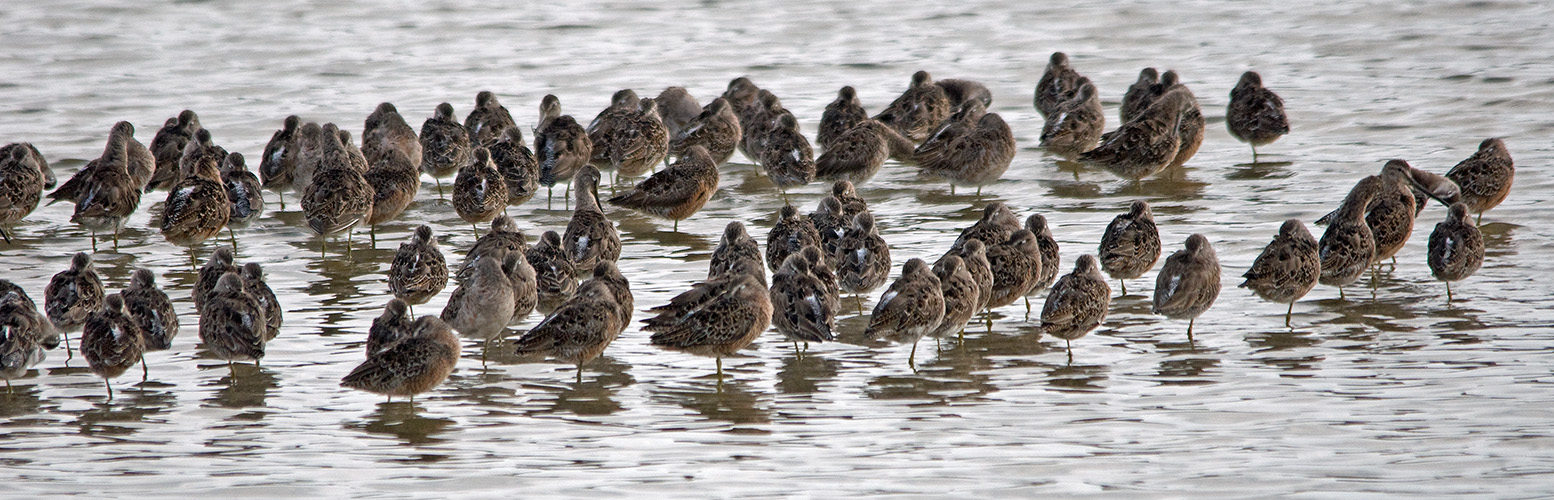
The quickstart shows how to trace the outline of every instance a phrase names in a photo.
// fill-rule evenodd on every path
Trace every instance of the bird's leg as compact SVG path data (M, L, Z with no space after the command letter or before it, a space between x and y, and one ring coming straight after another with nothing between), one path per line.
M96 230L92 231L91 239L93 252L96 253L98 250L96 236L95 231Z
M1195 321L1195 318L1190 318L1189 323L1189 327L1187 331L1187 335L1189 340L1190 347L1194 341L1192 332Z
M113 398L113 392L111 384L107 378L104 378L105 387L107 388L108 401L112 402Z
M1071 367L1073 360L1073 356L1071 344L1071 340L1065 339L1065 345L1067 353L1068 363Z
M1121 295L1119 296L1126 296L1127 294L1125 280L1119 279L1120 288L1121 290Z
M580 385L583 381L583 363L581 359L580 359L577 365L576 384Z
M916 373L915 362L915 353L917 346L917 342L914 342L911 351L909 355L909 367Z
M375 250L376 248L375 225L370 225L369 228L370 239L372 247L371 248Z
M148 381L149 377L149 372L146 361L143 354L140 360L143 370L143 377L142 382L144 383Z
M446 196L444 194L442 186L440 179L434 176L434 180L436 184L440 199L446 200Z
M1446 280L1445 285L1446 283L1446 288L1448 300L1448 304L1450 304L1452 300L1452 293L1450 287L1450 282Z
M1292 299L1287 310L1285 326L1290 328L1291 324L1291 316L1292 314L1294 301Z

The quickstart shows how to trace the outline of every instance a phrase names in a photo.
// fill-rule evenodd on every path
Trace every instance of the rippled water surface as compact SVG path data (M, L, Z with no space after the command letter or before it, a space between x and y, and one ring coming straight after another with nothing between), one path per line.
M574 384L571 366L497 356L484 367L472 341L451 380L410 404L337 387L361 357L366 328L389 297L383 275L395 249L416 224L431 224L454 264L475 239L429 182L403 218L380 229L376 250L359 234L353 261L335 252L322 260L292 196L238 236L238 260L263 262L288 315L262 366L239 365L236 379L197 346L188 252L165 241L150 222L165 194L147 196L119 247L95 254L109 289L123 288L133 267L150 267L177 302L185 326L172 351L150 354L151 382L120 378L112 403L82 360L57 351L0 399L0 452L10 495L165 496L439 496L942 496L1112 495L1129 497L1438 496L1532 497L1554 494L1554 284L1554 225L1549 224L1554 122L1553 8L1534 2L1411 6L1347 1L1306 4L955 2L944 8L866 0L831 5L801 2L564 2L508 7L496 3L180 2L176 3L14 2L0 14L0 140L36 143L64 178L98 154L113 122L131 120L147 143L164 118L194 108L219 144L254 158L288 113L353 131L379 101L393 101L416 128L441 100L467 114L477 90L492 89L527 128L544 93L560 95L567 112L587 121L622 87L648 95L681 84L705 103L741 74L779 95L810 135L839 86L854 85L871 111L889 103L916 70L986 82L1022 146L1007 176L978 199L891 164L863 189L897 261L935 257L994 199L1049 218L1062 248L1064 272L1081 253L1092 253L1106 222L1135 198L1152 202L1169 253L1194 231L1208 235L1225 267L1225 290L1187 343L1184 323L1149 314L1150 280L1134 280L1099 331L1074 343L1072 365L1061 342L1039 337L1020 304L1001 308L990 332L972 328L963 344L923 342L915 372L906 365L909 347L865 340L865 316L842 317L843 339L799 360L774 331L725 364L732 378L717 391L712 360L653 349L633 326ZM1451 306L1425 264L1424 240L1445 211L1432 206L1375 290L1318 288L1295 306L1294 329L1283 327L1283 305L1264 302L1233 285L1285 218L1315 219L1335 206L1354 182L1394 156L1440 174L1492 136L1504 137L1520 168L1511 198L1483 218L1489 258L1476 276L1455 286ZM1063 50L1101 89L1111 129L1120 94L1144 66L1176 69L1199 97L1210 122L1205 144L1183 172L1134 184L1097 170L1061 165L1036 146L1041 124L1030 93L1053 50ZM727 221L744 220L762 242L782 202L769 182L737 155L710 204L672 235L667 223L611 208L626 243L621 263L642 308L660 305L704 275L708 256ZM17 241L0 247L0 272L39 298L46 281L91 243L64 203L41 208L15 228ZM1286 98L1294 132L1263 150L1258 164L1222 127L1228 91L1247 68ZM510 210L530 237L564 226L570 213L540 200ZM808 212L825 188L813 183L793 200ZM452 288L416 312L439 311Z

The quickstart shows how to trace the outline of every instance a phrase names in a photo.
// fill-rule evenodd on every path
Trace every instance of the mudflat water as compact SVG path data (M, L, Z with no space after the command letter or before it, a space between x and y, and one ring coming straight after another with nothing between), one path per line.
M287 313L262 367L240 365L235 378L198 346L188 250L166 243L151 223L165 194L147 195L119 245L94 254L110 291L124 287L134 266L154 269L183 315L174 350L149 354L150 383L120 377L111 403L81 358L56 351L0 398L1 496L174 497L491 497L496 495L594 497L1090 496L1227 498L1456 496L1525 498L1554 495L1554 224L1550 224L1554 122L1554 8L1536 1L1406 5L1395 2L957 2L941 8L895 2L581 2L486 2L13 2L0 15L0 141L37 144L63 179L99 153L112 123L129 119L147 143L164 119L194 109L220 145L254 159L288 113L353 131L378 102L391 101L417 129L439 101L451 101L462 119L479 90L493 90L527 129L544 94L560 95L566 112L587 121L622 87L647 95L678 84L706 103L742 74L779 95L810 135L839 86L852 85L875 112L906 87L913 70L985 82L1021 144L1009 173L979 199L892 163L862 189L897 260L936 257L993 199L1048 218L1062 247L1064 273L1079 254L1093 253L1105 224L1135 198L1152 202L1168 253L1194 232L1208 235L1223 263L1225 288L1187 343L1184 323L1148 313L1154 273L1131 283L1099 330L1074 343L1072 365L1061 341L1040 337L1020 304L998 309L991 331L970 328L963 344L922 342L915 372L906 363L909 347L865 340L866 316L844 315L841 342L817 345L801 360L774 331L725 364L731 378L718 390L711 359L655 350L633 326L574 384L571 366L495 355L484 366L472 341L451 379L409 404L338 387L338 380L361 360L366 328L390 296L383 278L395 248L419 224L431 224L453 264L475 239L425 177L418 199L399 220L380 228L376 250L359 230L351 260L337 243L323 259L291 193L282 211L271 193L265 218L237 235L238 261L263 263ZM1520 169L1509 200L1483 217L1489 256L1477 276L1455 285L1452 305L1425 265L1425 241L1444 209L1426 209L1395 266L1347 291L1320 286L1295 306L1293 329L1283 326L1284 308L1233 286L1285 218L1312 221L1334 207L1354 182L1396 157L1441 174L1491 136L1504 138ZM1198 95L1209 121L1205 144L1184 170L1136 184L1064 162L1036 147L1042 122L1031 106L1032 89L1055 49L1099 85L1113 129L1120 95L1144 66L1175 69ZM736 155L707 207L671 234L668 223L610 207L625 242L621 263L642 310L662 303L700 278L725 223L743 220L762 241L783 201L745 159ZM17 241L0 247L0 273L40 299L45 283L91 242L63 203L42 207L14 228ZM1254 162L1222 125L1228 90L1250 68L1286 99L1294 129ZM510 209L530 239L569 220L558 195ZM827 189L819 183L795 191L793 203L809 211ZM451 287L417 313L439 312ZM510 329L514 336L539 322L537 315Z

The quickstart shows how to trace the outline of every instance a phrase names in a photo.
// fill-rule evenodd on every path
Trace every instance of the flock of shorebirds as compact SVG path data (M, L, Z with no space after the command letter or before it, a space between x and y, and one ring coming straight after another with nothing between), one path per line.
M378 225L399 215L419 192L423 173L437 181L454 175L450 205L471 225L491 224L452 272L429 227L421 225L399 249L387 274L391 299L368 331L367 360L343 378L342 385L390 396L414 396L443 382L460 356L455 332L489 342L538 309L547 316L515 342L518 354L547 355L582 369L628 327L635 306L628 279L615 267L623 245L598 196L603 168L617 178L651 175L605 202L678 222L698 212L719 187L719 168L738 149L782 192L822 179L832 181L831 191L808 216L785 203L763 249L739 221L728 223L704 281L650 311L654 316L642 321L654 345L718 359L742 349L773 325L800 353L810 343L834 340L844 292L860 298L889 282L893 261L864 199L855 191L891 159L958 186L982 187L999 180L1015 156L1015 138L1002 117L986 110L993 96L973 80L936 80L919 70L902 96L871 117L851 87L842 87L822 116L815 139L820 155L776 96L741 76L705 107L679 86L648 99L622 89L587 127L561 111L559 99L545 95L530 150L521 129L491 92L481 92L462 124L446 102L416 132L390 103L382 103L366 118L359 149L348 131L288 116L263 151L256 176L246 169L244 156L218 147L192 110L168 119L147 147L138 142L128 121L113 126L103 153L46 196L76 203L72 220L98 234L117 234L147 191L167 189L159 230L174 244L192 247L244 227L264 213L262 190L297 193L309 228L326 237L353 227ZM1103 323L1112 295L1103 270L1123 286L1154 268L1163 248L1147 202L1135 201L1106 228L1096 254L1078 256L1072 272L1059 278L1059 248L1042 214L1021 219L1005 204L993 201L936 262L909 259L872 308L867 335L914 344L922 337L960 334L975 315L1014 303L1049 288L1040 313L1041 332L1071 342ZM1240 284L1266 300L1292 305L1319 283L1343 288L1402 248L1428 198L1451 207L1429 239L1429 268L1448 285L1471 276L1484 260L1483 238L1468 213L1488 210L1506 198L1513 178L1512 159L1500 139L1487 139L1475 154L1440 176L1395 160L1353 186L1317 240L1300 220L1286 221ZM106 383L143 361L143 351L170 348L180 320L149 269L136 269L127 289L107 295L87 253L78 253L44 290L44 315L21 287L0 279L0 377L15 379L78 330L81 354ZM1175 73L1145 69L1120 102L1122 125L1109 133L1095 86L1055 52L1035 89L1034 106L1046 118L1040 138L1046 150L1136 180L1185 164L1203 143L1205 121L1197 100ZM257 263L237 264L232 251L220 244L200 270L192 293L203 347L222 360L260 362L285 313ZM1153 292L1153 313L1190 322L1211 307L1221 289L1221 268L1209 239L1196 233L1160 267ZM18 142L0 149L0 230L31 213L55 178L37 148ZM1231 92L1226 123L1233 136L1257 149L1289 131L1282 100L1247 71ZM545 231L533 245L504 210L560 183L575 212L563 233ZM441 294L451 277L457 285L441 314L414 317L411 308Z

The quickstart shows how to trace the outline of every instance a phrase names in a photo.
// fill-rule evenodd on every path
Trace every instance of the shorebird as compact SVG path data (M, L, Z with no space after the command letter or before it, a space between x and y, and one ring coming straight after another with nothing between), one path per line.
M72 257L70 268L54 275L44 290L44 302L46 315L57 332L64 335L67 352L70 348L68 342L68 333L81 329L87 318L91 313L101 308L104 300L104 287L93 266L92 258L87 253L77 253ZM44 341L44 346L51 349L58 346L58 340L48 336Z
M948 144L940 154L918 159L919 167L924 174L946 178L950 183L952 194L955 186L976 186L979 197L983 186L996 182L1007 170L1015 154L1016 148L1015 140L1011 129L997 113L987 113L977 120L976 125Z
M1173 319L1189 319L1188 336L1189 342L1193 340L1192 331L1195 319L1212 306L1219 293L1221 268L1215 253L1206 237L1195 233L1186 240L1185 247L1168 257L1157 276L1151 312Z
M994 201L985 206L982 217L976 222L962 231L950 248L948 253L959 252L970 240L977 240L987 245L1005 242L1017 231L1021 229L1020 221L1006 204L1000 201Z
M1183 88L1165 93L1155 100L1137 116L1123 123L1118 129L1102 135L1100 142L1095 148L1078 156L1079 161L1100 166L1120 177L1136 181L1161 171L1170 166L1176 161L1184 143L1181 131L1186 126L1189 108L1196 107L1196 100Z
M1059 247L1044 216L1040 214L1033 214L1027 217L1024 228L1032 232L1036 239L1040 254L1041 262L1040 273L1035 282L1025 294L1025 300L1027 308L1027 320L1031 311L1030 296L1051 286L1056 279L1060 261Z
M851 129L869 119L868 113L857 96L856 90L851 86L844 86L838 92L836 99L826 106L821 118L816 138L816 143L822 151L828 151L833 148L839 138Z
M1141 70L1135 83L1131 84L1126 91L1119 106L1119 118L1122 123L1126 123L1143 112L1160 94L1164 90L1160 85L1160 75L1154 67L1147 67Z
M168 187L179 180L179 164L188 143L194 140L197 132L203 129L196 112L185 109L178 116L168 119L154 137L149 147L156 161L156 169L151 179L143 186L147 192Z
M613 222L607 217L598 201L597 189L601 174L596 168L589 165L584 167L575 178L574 183L578 185L578 203L563 235L562 241L568 256L579 269L587 270L600 260L615 261L619 259L621 248L620 238Z
M785 199L787 189L808 184L819 175L819 165L815 159L811 145L801 132L793 115L785 113L776 118L776 125L769 130L760 141L762 145L756 155L756 160L783 194Z
M710 259L707 280L713 280L730 274L747 273L757 278L763 285L767 285L763 267L763 259L759 245L748 233L743 223L735 220L727 224L718 246L714 250Z
M397 218L413 200L420 186L421 170L416 166L401 151L391 150L377 158L362 176L363 180L372 188L371 209L364 217L369 229L372 246L376 248L376 226Z
M466 253L465 257L456 274L457 278L461 281L466 280L476 265L480 260L488 258L503 261L506 255L513 252L517 252L521 255L527 252L529 248L525 234L519 229L515 220L511 217L504 214L499 216L492 221L491 229L477 240Z
M113 396L110 380L119 376L143 359L144 341L138 325L125 311L123 298L117 294L111 294L104 299L103 307L89 315L85 321L81 342L81 351L93 373L103 378L110 402Z
M156 286L154 272L145 268L139 268L134 271L129 286L119 293L124 302L127 314L133 319L143 336L144 351L157 351L170 349L173 340L179 332L180 325L176 311L166 293ZM142 359L143 373L143 381L149 377L149 371Z
M8 281L0 280L0 378L5 378L8 395L11 391L11 380L24 376L28 369L42 362L46 356L44 341L50 334L49 321L36 310L36 306L21 289Z
M523 140L520 127L513 127L506 130L503 135L488 148L492 161L496 166L506 184L508 193L507 202L508 206L518 206L532 199L537 194L540 172L536 157Z
M703 146L716 166L726 163L736 149L741 135L739 120L726 100L720 97L712 101L706 109L693 116L683 127L672 130L667 158L682 158L691 146Z
M254 298L258 306L264 313L264 320L262 334L266 342L272 340L278 336L280 327L283 322L284 310L274 292L265 280L264 272L260 264L253 262L245 263L237 272L241 278L244 291Z
M245 290L241 277L235 272L228 272L220 277L203 306L199 308L199 334L201 342L216 358L227 361L230 373L235 377L232 364L238 361L253 361L257 364L265 355L267 323L263 307L256 298Z
M1375 259L1375 241L1371 230L1365 220L1366 209L1372 199L1385 189L1384 182L1381 177L1372 175L1362 179L1349 193L1319 241L1318 250L1321 264L1319 283L1337 287L1343 299L1342 287L1357 280Z
M97 159L96 167L83 169L48 196L52 199L61 199L67 197L76 204L71 220L89 229L92 233L93 252L96 252L96 233L109 231L113 232L114 248L118 248L118 234L127 218L137 209L141 196L141 190L130 175L128 168L129 160L126 137L121 134L111 134L102 156Z
M198 271L196 281L191 293L191 299L197 311L203 308L204 303L211 293L221 276L229 272L235 273L240 271L239 266L234 265L234 255L232 251L224 247L220 247L215 250L202 268Z
M941 294L944 300L944 311L941 321L928 333L935 337L944 337L956 332L963 341L965 326L986 301L979 296L980 288L962 259L955 255L948 255L941 258L933 267L932 271L939 280Z
M1125 280L1138 278L1150 269L1161 255L1161 244L1158 230L1148 203L1142 200L1136 200L1131 203L1129 212L1116 216L1103 233L1097 255L1103 269L1112 277L1119 280L1122 295L1127 295Z
M235 228L247 228L264 213L264 202L261 183L255 175L247 169L245 158L241 153L229 153L221 165L220 171L222 184L226 192L230 207L227 228L235 246Z
M1040 250L1034 234L1027 230L1021 229L1012 234L1007 240L990 246L985 251L992 272L993 280L991 295L986 301L986 308L991 309L1011 304L1023 297L1039 278L1042 270Z
M232 204L227 195L218 166L218 159L210 155L201 155L183 166L184 176L169 190L160 222L161 234L170 242L176 245L190 247L191 269L197 264L194 248L207 239L216 236L226 227L232 212Z
M1483 212L1497 206L1508 196L1514 177L1514 162L1502 140L1497 138L1490 138L1482 141L1477 152L1453 167L1445 176L1461 187L1462 201L1469 210L1478 214L1476 223L1481 223Z
M795 253L786 258L772 278L772 284L769 293L773 309L772 324L787 340L794 343L795 353L801 353L799 343L835 341L835 316L839 308L837 297L830 295L826 284L812 272L809 261L801 254Z
M991 91L983 84L977 81L962 79L945 79L934 82L944 90L951 106L955 107L967 102L978 101L984 106L991 106L992 98Z
M938 327L944 315L945 303L939 279L922 259L913 258L907 261L903 268L900 276L883 294L873 310L865 333L872 338L912 343L913 347L907 363L915 370L915 356L916 344L921 337Z
M677 137L693 123L706 110L684 87L671 86L665 88L654 100L657 105L658 112L671 138Z
M1284 222L1275 238L1266 246L1243 276L1246 280L1238 286L1251 289L1257 296L1270 301L1289 304L1286 315L1286 326L1289 326L1294 303L1309 292L1317 284L1321 269L1318 242L1298 219L1291 219Z
M17 143L6 146L6 150L0 150L0 236L8 243L12 242L6 227L29 215L37 206L44 188L42 169L33 158L27 143Z
M410 125L391 103L384 102L379 104L371 114L364 120L361 150L369 167L380 164L391 156L401 157L414 168L419 168L423 154L423 148L414 128Z
M1079 80L1083 78L1080 74L1071 67L1069 59L1064 52L1054 52L1050 57L1045 70L1036 87L1033 102L1035 108L1044 118L1056 114L1060 104L1073 98L1079 91L1081 84Z
M675 163L643 180L631 189L608 200L611 204L639 211L649 215L667 218L673 221L673 230L678 233L678 222L691 216L701 209L717 190L719 179L717 163L701 145L692 145Z
M475 237L479 237L478 224L491 221L503 213L507 205L508 192L506 182L492 161L489 150L483 147L476 147L471 162L460 169L454 184L452 196L452 204L460 218L471 224Z
M383 312L372 321L365 344L365 352L369 357L409 335L413 327L414 319L409 312L409 305L399 298L392 298L385 304Z
M1084 336L1104 322L1110 303L1110 289L1101 273L1094 256L1082 255L1077 259L1074 270L1057 281L1048 295L1041 314L1041 329L1043 333L1065 340L1070 364L1073 356L1070 342Z
M576 275L575 266L563 247L560 235L553 231L545 231L533 247L524 252L526 258L536 273L537 293L538 299L537 308L543 313L550 313L573 294L579 284Z
M1256 147L1269 144L1289 132L1289 124L1282 99L1275 93L1263 86L1260 75L1254 71L1247 71L1241 75L1240 80L1230 93L1230 101L1227 108L1226 121L1227 128L1233 137L1242 142L1248 143L1252 149L1254 163L1257 157Z
M508 110L499 103L494 93L487 91L480 91L476 97L475 106L466 117L464 125L473 146L489 147L505 135L507 130L517 128L516 124Z
M1080 87L1072 99L1059 103L1052 114L1047 116L1040 138L1041 145L1049 151L1069 158L1073 158L1096 147L1105 127L1105 118L1096 87L1087 79L1081 78Z
M621 317L613 292L601 281L590 280L585 283L557 309L516 341L516 352L519 356L532 354L549 355L560 361L575 364L577 368L576 381L581 384L583 364L598 357L618 336L626 319Z
M765 259L769 269L775 273L779 270L788 256L799 253L806 246L820 247L822 243L819 231L813 221L808 217L799 213L797 208L791 205L784 205L778 212L777 220L767 237Z
M890 249L878 232L873 216L868 212L862 212L854 217L851 225L839 242L835 257L838 263L837 271L839 282L842 290L853 294L857 300L860 314L862 314L862 294L868 293L882 285L889 276L889 271L891 266Z
M747 346L769 326L773 310L767 288L748 273L735 273L720 279L696 284L688 291L676 296L668 303L651 309L657 316L643 320L645 330L652 332L650 343L656 346L702 356L710 356L716 358L718 387L722 386L723 373L721 359Z
M301 119L294 114L284 118L282 129L275 131L266 145L260 161L259 172L265 189L275 192L280 202L282 211L284 209L284 192L298 190L293 185L298 159L296 143Z
M440 250L431 228L425 224L416 228L411 240L401 244L393 259L387 274L389 289L394 296L411 306L425 303L444 289L448 281L449 272L444 255Z
M513 315L515 302L513 287L502 262L491 259L482 259L476 266L475 271L454 290L441 314L441 319L464 336L484 341L486 346L502 336Z
M539 170L538 184L548 187L547 202L548 206L555 183L563 181L569 183L565 194L570 200L571 180L578 170L590 161L594 146L584 128L569 115L561 115L559 99L552 95L547 95L542 101L540 108L541 119L535 131L534 151Z
M409 334L372 354L342 379L341 386L384 395L388 397L401 396L413 399L416 394L425 392L442 383L453 370L457 363L459 352L459 343L449 326L435 316L425 316L416 320Z
M977 289L977 301L976 309L986 311L985 324L990 332L992 321L989 305L992 301L994 279L991 264L987 256L987 246L979 239L969 239L958 249L953 248L936 262L936 266L943 263L951 256L957 257L961 259L966 270L971 277Z
M343 231L347 233L347 256L351 254L351 229L363 220L370 211L375 192L362 175L351 165L349 157L337 135L333 133L334 124L324 126L321 140L320 161L309 185L304 188L301 203L309 228L326 240L329 235ZM321 254L326 251L326 241L321 240Z
M1437 225L1430 235L1428 246L1427 262L1434 277L1446 283L1448 305L1452 300L1450 282L1466 279L1476 272L1483 263L1485 251L1483 236L1476 225L1468 222L1468 208L1465 204L1457 203L1450 206L1448 218Z
M904 136L914 141L921 141L927 138L933 127L945 119L952 111L948 96L942 87L935 85L931 76L927 71L918 71L913 75L910 87L874 118L896 129Z
M847 181L853 184L861 184L868 181L878 173L885 162L891 155L890 145L885 134L889 127L876 120L866 119L833 139L831 143L814 163L814 177L828 180Z
M455 174L460 168L469 163L472 153L472 141L467 131L454 117L454 110L451 104L444 102L436 107L434 115L423 123L419 136L422 152L421 170L432 176L437 183L439 197L443 196L441 179Z

